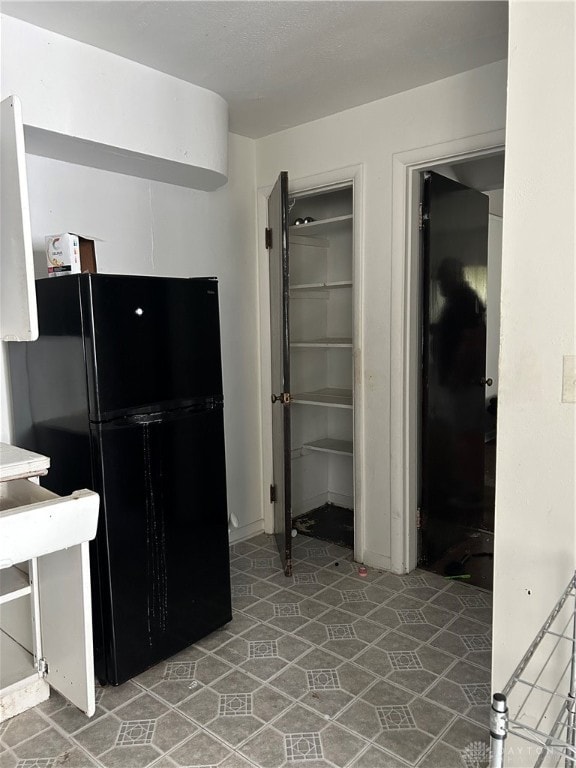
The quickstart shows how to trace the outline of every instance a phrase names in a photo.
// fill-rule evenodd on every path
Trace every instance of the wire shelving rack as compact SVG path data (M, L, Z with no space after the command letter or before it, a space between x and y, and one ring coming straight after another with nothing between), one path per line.
M490 726L490 768L505 768L505 747L507 734L513 734L533 745L528 751L534 758L534 768L557 766L576 768L576 572L501 693L495 693L493 697Z

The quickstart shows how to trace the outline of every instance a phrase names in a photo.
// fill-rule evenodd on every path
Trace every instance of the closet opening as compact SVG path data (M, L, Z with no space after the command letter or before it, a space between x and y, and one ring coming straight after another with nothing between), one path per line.
M354 444L356 396L355 383L361 373L354 369L355 352L359 344L359 325L355 303L355 272L354 183L356 175L321 186L291 189L287 173L282 171L268 198L268 222L266 241L269 259L271 352L271 393L273 481L270 498L274 505L274 531L286 575L292 573L292 546L298 547L299 537L311 537L321 542L337 544L358 552L362 547L361 531L356 530L359 513L356 455Z
M289 197L290 276L289 281L290 307L290 364L292 393L291 418L292 509L293 529L299 534L354 549L354 466L353 423L354 395L353 340L354 330L353 281L353 191L352 184L335 188L299 193Z
M494 537L500 286L504 154L500 153L488 157L435 167L421 173L421 266L420 283L421 345L419 513L418 561L420 566L452 579L492 589Z

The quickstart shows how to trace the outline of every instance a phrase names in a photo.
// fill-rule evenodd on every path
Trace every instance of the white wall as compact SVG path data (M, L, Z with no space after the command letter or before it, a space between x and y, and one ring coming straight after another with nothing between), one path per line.
M521 2L510 2L509 86L504 197L499 408L496 497L493 690L501 689L573 574L576 563L576 404L562 401L562 356L576 354L575 196L574 113L575 85L575 7L573 3Z
M363 556L366 562L384 567L391 566L391 522L412 511L391 507L392 482L403 484L403 479L392 474L405 471L400 456L403 451L400 431L391 433L391 409L400 405L390 401L391 377L400 375L391 368L392 323L401 328L404 319L391 316L392 267L403 269L405 254L392 251L392 171L394 154L502 129L505 125L506 63L499 62L267 137L257 142L258 187L272 184L280 170L287 170L293 180L363 163L365 211L359 225L363 229L361 332L363 340L358 358L363 369L365 410L361 417L365 431L365 465L364 488L366 513L364 539L368 544ZM271 477L271 464L265 450L264 479ZM263 410L264 429L270 428Z
M27 161L33 240L38 276L45 276L44 235L69 231L83 233L103 239L97 245L98 268L101 272L174 276L215 276L219 278L225 411L225 427L229 508L238 518L242 536L261 529L261 459L259 411L259 346L257 304L257 265L254 246L255 234L255 148L252 140L230 134L229 161L229 183L215 192L202 192L29 155ZM10 438L5 407L2 422L2 440Z

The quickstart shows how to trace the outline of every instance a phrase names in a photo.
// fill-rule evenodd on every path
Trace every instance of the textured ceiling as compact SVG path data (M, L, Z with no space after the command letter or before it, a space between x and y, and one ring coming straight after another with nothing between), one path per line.
M507 3L496 0L446 2L442 0L362 1L319 0L310 3L297 0L221 0L137 1L113 0L2 2L2 12L98 47L218 92L229 103L231 131L256 138L505 58L507 54Z

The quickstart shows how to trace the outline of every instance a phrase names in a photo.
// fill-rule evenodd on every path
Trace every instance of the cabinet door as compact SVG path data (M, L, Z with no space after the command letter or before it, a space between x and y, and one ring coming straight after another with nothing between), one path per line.
M0 323L2 339L25 341L38 339L38 326L35 295L33 252L26 173L24 136L20 100L15 96L10 96L0 103L0 156L2 171L0 179L0 191L2 215L2 225L0 229L0 251L2 278L0 293Z
M290 404L289 270L288 213L288 174L282 171L268 200L269 255L270 273L271 351L272 416L273 444L273 474L276 491L274 511L274 527L279 553L287 576L291 576L292 564L292 542L291 538L292 522L291 507Z
M88 542L80 544L38 558L38 586L39 592L42 653L48 664L47 681L52 687L89 716L95 712L95 695L90 586L90 572Z

